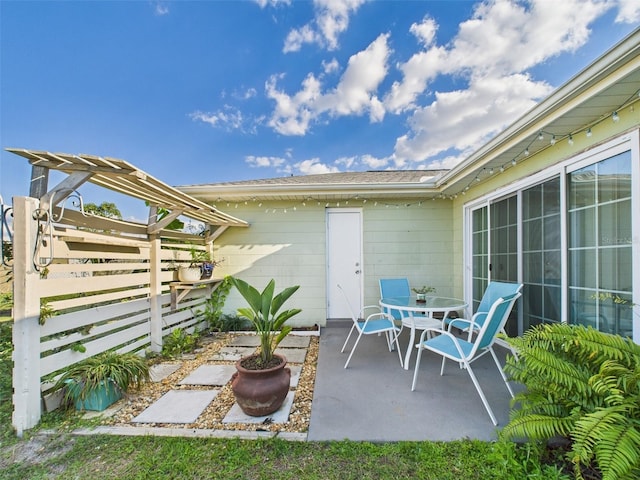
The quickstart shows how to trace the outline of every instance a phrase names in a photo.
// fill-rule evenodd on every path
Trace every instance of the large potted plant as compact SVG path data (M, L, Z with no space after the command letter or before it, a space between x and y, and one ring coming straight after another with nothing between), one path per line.
M144 382L150 379L149 367L145 359L133 353L104 352L69 366L59 378L56 383L55 388L64 388L64 400L74 404L77 410L92 410L101 411L119 399L130 387L138 387Z
M260 338L260 352L242 358L236 364L237 371L232 378L232 388L237 402L245 414L252 416L265 416L277 411L285 400L290 384L290 369L286 367L287 357L273 353L278 345L291 332L291 326L285 325L287 320L301 312L301 309L280 310L284 303L298 290L299 286L288 287L274 297L275 280L271 280L262 292L240 279L231 277L231 282L247 302L250 307L238 308L238 314L249 319Z

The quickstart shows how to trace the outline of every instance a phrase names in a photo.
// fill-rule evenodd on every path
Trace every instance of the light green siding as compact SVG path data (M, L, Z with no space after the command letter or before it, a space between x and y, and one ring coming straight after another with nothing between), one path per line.
M216 240L214 250L216 259L224 258L224 262L217 268L215 275L235 275L262 289L271 278L275 278L277 290L292 285L302 286L286 305L304 310L289 323L296 326L326 325L326 203L309 202L305 207L298 202L263 202L260 207L253 201L226 209L251 224L247 229L229 229ZM377 304L379 298L378 279L383 277L407 276L412 286L433 285L441 295L452 295L454 273L452 269L454 249L452 238L452 202L445 200L405 203L388 199L380 199L377 204L372 199L365 203L355 200L349 201L348 208L361 208L363 217L363 279L365 304ZM232 290L225 307L225 312L234 312L244 301ZM335 202L330 202L330 208L336 208Z

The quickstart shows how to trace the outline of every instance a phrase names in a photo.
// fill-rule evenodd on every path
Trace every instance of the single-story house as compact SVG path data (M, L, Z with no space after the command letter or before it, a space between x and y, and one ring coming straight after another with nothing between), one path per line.
M262 180L181 186L180 190L224 210L228 210L249 223L251 228L227 230L215 240L214 256L225 259L220 271L238 276L260 287L273 277L277 286L301 285L289 304L304 309L296 319L298 325L320 324L348 316L336 285L345 287L353 305L378 304L378 278L407 276L412 286L433 285L438 295L462 297L471 305L477 304L489 280L517 281L524 284L523 298L508 326L509 334L520 334L530 326L544 322L567 322L591 325L601 330L630 336L640 344L640 123L640 28L595 61L450 171L375 171L287 177ZM232 291L225 308L232 312L241 302Z

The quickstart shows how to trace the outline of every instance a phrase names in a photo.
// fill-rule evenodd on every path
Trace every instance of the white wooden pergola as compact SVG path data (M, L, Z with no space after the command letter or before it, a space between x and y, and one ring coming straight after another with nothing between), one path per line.
M120 320L110 321L103 312L110 307L89 308L89 317L104 315L103 323L125 324L113 336L112 345L125 345L124 349L139 348L142 340L135 340L135 335L143 335L153 351L159 351L162 345L163 327L167 330L166 315L177 315L164 310L165 322L163 326L162 294L167 290L167 271L163 272L163 255L161 239L198 244L210 249L213 241L229 227L248 227L247 223L223 212L160 181L129 163L119 159L89 155L79 155L22 149L9 148L8 151L25 158L32 166L31 197L17 197L13 198L14 347L13 402L14 406L13 425L18 435L37 424L42 412L42 375L55 368L43 363L42 355L47 347L40 342L55 328L57 317L43 326L40 322L41 298L88 289L84 284L94 281L93 291L102 289L106 277L100 275L61 281L43 280L39 263L51 256L42 246L43 225L57 223L74 227L58 229L48 242L57 244L62 255L73 256L64 245L93 244L100 242L125 252L119 255L129 262L130 273L108 277L112 281L131 289L111 298L116 304ZM148 202L150 209L148 222L143 224L95 216L63 207L69 197L79 197L77 189L87 182ZM171 222L181 215L205 224L205 235L201 236L165 229ZM128 295L135 294L136 283L145 283L143 299L131 301L132 317L140 317L140 304L144 302L145 316L127 326L124 305ZM60 365L80 360L82 356L73 352L51 354L46 361ZM65 178L51 189L47 184L51 170L66 174ZM126 252L127 248L142 248L149 255L140 261ZM97 352L108 348L105 339L89 342ZM123 338L122 330L131 326L133 340ZM77 312L58 322L67 324L78 317ZM52 264L51 269L63 267L68 271L75 266ZM117 232L111 239L97 232ZM66 284L74 290L63 290L60 284ZM70 346L60 341L58 350ZM69 306L69 300L63 301L58 305ZM133 273L146 268L147 274ZM90 267L79 265L88 274ZM158 215L159 207L165 211L163 216ZM97 266L106 272L108 265ZM108 294L95 295L103 300ZM79 319L80 323L88 324L89 320ZM174 322L185 322L184 317ZM145 324L149 329L144 333Z

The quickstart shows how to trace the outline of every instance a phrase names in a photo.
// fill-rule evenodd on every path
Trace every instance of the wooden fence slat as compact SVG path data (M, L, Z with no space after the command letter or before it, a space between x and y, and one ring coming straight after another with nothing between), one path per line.
M131 328L85 343L86 352L82 353L67 349L48 356L41 358L41 375L44 376L89 357L94 356L105 351L120 347L132 340L141 337L149 335L149 321Z

